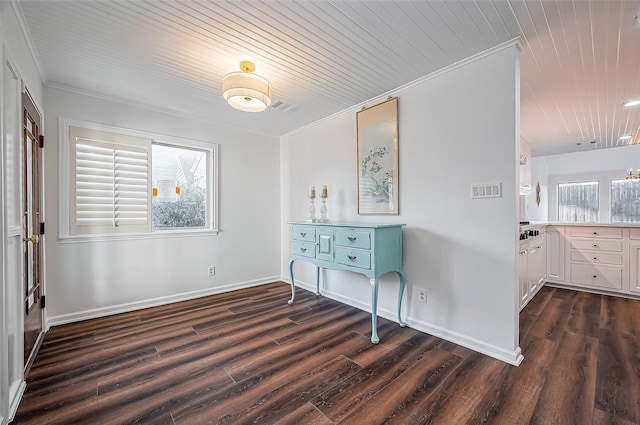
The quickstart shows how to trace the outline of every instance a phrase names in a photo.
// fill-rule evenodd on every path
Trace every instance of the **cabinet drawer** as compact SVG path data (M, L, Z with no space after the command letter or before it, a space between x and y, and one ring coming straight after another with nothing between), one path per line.
M335 236L335 241L336 245L356 248L369 249L371 248L371 232L351 229L349 230L337 230Z
M302 226L292 226L291 231L292 239L295 240L304 241L315 242L315 229L310 227Z
M622 290L622 268L618 267L612 267L576 264L571 264L571 283L593 287L601 288L611 290Z
M571 250L571 260L574 261L586 262L594 264L622 265L622 254L606 253L589 251Z
M571 247L575 249L582 250L596 250L601 251L622 252L622 240L592 239L571 239Z
M636 240L640 239L640 228L630 228L629 231L629 238L635 240Z
M605 238L618 239L622 238L622 228L602 227L576 227L571 229L571 236L584 237Z
M291 247L291 251L292 255L300 256L304 257L315 258L315 244L306 242L296 241L292 241Z
M371 265L371 259L370 252L366 251L356 250L352 250L341 248L335 248L335 261L338 263L364 269L370 269Z

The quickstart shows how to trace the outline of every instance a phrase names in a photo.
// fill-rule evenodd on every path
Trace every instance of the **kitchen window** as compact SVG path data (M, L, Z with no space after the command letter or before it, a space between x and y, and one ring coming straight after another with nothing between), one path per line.
M61 214L61 238L108 236L151 236L189 233L216 232L215 160L217 156L217 145L208 144L95 125L86 122L85 126L65 124L68 142L61 158L68 159L61 180L67 182L66 205L69 209Z
M634 223L640 223L640 180L636 179L611 180L611 222Z
M598 222L599 216L599 182L595 181L588 181L586 182L564 183L558 183L558 222Z

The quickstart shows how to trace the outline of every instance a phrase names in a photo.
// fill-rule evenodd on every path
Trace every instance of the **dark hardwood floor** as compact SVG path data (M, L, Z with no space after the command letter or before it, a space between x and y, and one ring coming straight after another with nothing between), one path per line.
M49 331L28 376L28 386L13 423L18 424L252 424L448 424L583 424L640 424L640 301L544 287L521 314L521 345L526 359L517 368L432 336L379 319L380 345L370 344L370 314L300 289L294 306L287 306L289 285L275 284L53 328Z

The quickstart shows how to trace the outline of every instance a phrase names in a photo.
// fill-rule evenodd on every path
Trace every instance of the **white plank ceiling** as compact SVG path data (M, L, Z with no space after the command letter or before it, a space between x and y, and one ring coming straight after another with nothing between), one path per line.
M467 57L517 37L521 37L521 132L537 155L616 146L640 142L640 108L623 108L623 101L640 97L640 25L635 17L640 13L640 0L616 1L575 0L357 1L121 1L46 1L19 1L27 32L37 53L41 74L46 85L62 87L271 135L280 135L368 100ZM274 107L254 115L229 108L220 95L223 75L238 70L240 60L252 60L257 72L273 84ZM631 141L618 141L620 135L633 135Z

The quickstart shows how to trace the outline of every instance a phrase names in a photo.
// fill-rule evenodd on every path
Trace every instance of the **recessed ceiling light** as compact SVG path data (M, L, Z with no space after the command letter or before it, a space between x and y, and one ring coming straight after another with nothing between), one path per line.
M623 105L626 107L630 107L640 105L640 99L635 99L633 100L628 101Z
M630 135L625 135L620 137L619 136L618 140L628 140L632 138L632 136Z

